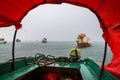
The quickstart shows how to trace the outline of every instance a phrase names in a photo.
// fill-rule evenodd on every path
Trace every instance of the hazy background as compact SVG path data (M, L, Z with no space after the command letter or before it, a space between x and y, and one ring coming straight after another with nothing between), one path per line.
M22 21L22 25L23 25L21 29L19 30L17 34L17 38L21 39L23 41L41 41L42 38L45 37L49 40L47 41L75 41L76 38L78 34L83 33L84 33L88 36L94 41L103 41L102 36L102 31L99 24L97 17L89 10L88 9L76 6L67 4L63 4L57 5L45 4L47 5L42 5L32 10L26 15ZM6 39L8 41L12 41L14 30L14 26L6 28L0 28L0 38L2 37Z

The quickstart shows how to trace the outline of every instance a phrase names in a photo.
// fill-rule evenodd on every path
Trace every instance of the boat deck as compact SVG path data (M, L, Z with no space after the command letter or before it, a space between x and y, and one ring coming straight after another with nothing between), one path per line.
M90 59L88 58L89 59L82 60L78 63L69 63L71 62L67 63L68 62L63 63L59 62L48 66L56 67L65 68L72 68L79 69L81 75L83 80L98 80L100 72L99 66L94 62ZM118 79L108 72L104 70L103 74L105 75L103 75L101 80L118 80Z
M36 64L27 64L27 65L24 63L20 65L25 65L22 67L19 65L17 69L15 71L11 71L7 69L12 65L8 64L3 65L1 66L0 64L0 68L1 70L3 69L2 73L1 71L0 74L0 80L34 80L35 78L34 75L36 75L36 77L40 77L38 76L43 74L40 74L44 72L43 71L47 72L48 70L48 72L52 71L57 72L64 72L66 74L78 74L78 73L81 75L78 75L80 79L78 80L98 80L99 75L100 71L98 67L99 67L98 65L91 60L89 59L84 59L86 60L81 60L81 61L76 63L70 62L56 62L52 64L50 64L46 66L39 66ZM103 75L101 80L116 80L118 79L111 74L106 71L104 71ZM29 76L34 77L34 79L28 77L31 77ZM43 80L39 78L38 80ZM20 63L19 61L18 63Z
M0 80L14 80L21 76L22 76L33 70L39 66L37 65L33 65L35 64L31 65L25 66L15 70L16 71L12 71L2 74L4 75L0 75Z

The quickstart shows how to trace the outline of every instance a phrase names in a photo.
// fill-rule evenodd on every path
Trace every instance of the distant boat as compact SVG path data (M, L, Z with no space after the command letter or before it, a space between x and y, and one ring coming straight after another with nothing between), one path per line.
M21 40L20 39L16 39L16 42L21 42Z
M45 38L43 38L41 42L43 43L47 43L47 39Z
M91 45L92 40L88 37L87 38L86 34L79 34L77 37L76 41L77 47L78 48L90 47ZM86 40L85 41L85 39L86 39Z
M6 42L4 38L0 38L0 44L6 44L7 42L7 40Z

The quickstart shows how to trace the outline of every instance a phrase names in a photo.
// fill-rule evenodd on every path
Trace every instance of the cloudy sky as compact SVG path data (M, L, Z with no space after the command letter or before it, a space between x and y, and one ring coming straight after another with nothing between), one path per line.
M102 31L100 27L99 28L99 23L97 17L89 10L88 9L76 6L67 4L63 4L57 5L45 4L47 5L41 5L36 8L32 10L26 15L22 21L22 23L23 27L19 30L17 34L17 38L19 38L23 41L29 41L27 40L37 41L35 40L41 41L42 38L45 37L49 40L47 41L75 41L76 38L78 34L83 33L84 33L88 36L94 41L103 41L102 36ZM0 37L4 37L7 40L11 41L13 37L14 29L14 25L13 27L7 28L1 28L0 31Z

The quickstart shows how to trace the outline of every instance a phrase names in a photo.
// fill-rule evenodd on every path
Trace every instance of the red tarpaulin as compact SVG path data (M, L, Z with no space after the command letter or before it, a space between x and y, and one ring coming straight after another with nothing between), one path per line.
M62 2L63 3L67 3L79 6L82 6L88 8L94 13L95 13L98 18L99 21L101 25L101 29L104 31L103 36L103 37L110 47L111 50L113 54L112 59L112 61L106 67L105 65L105 69L114 74L117 76L120 76L120 38L119 40L120 34L120 7L119 9L120 4L120 0L61 0L63 1L59 0L0 0L0 27L7 27L13 25L15 25L16 29L19 29L22 25L21 26L21 21L26 14L31 10L39 5L47 3L58 4Z

